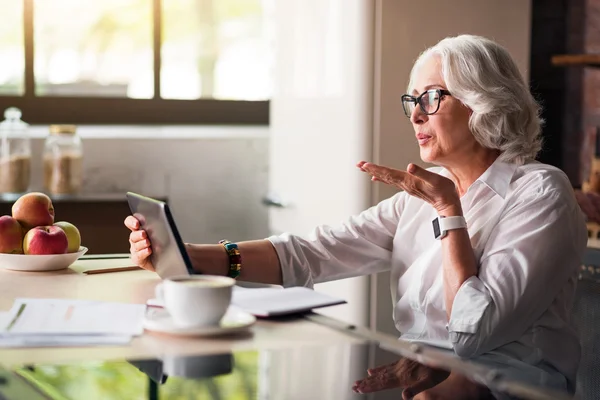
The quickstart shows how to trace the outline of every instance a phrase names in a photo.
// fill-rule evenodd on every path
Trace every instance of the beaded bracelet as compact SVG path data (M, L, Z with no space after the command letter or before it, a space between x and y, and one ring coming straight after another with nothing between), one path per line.
M241 267L241 256L237 244L231 242L227 240L220 240L219 243L223 245L228 255L229 259L229 268L227 276L235 279L240 275Z

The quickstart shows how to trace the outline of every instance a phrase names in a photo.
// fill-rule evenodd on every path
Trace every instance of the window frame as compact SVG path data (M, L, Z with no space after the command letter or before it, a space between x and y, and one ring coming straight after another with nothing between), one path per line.
M154 97L150 99L138 99L103 97L55 96L35 96L34 57L34 0L23 0L23 17L25 60L24 80L25 86L24 94L20 96L0 95L0 111L13 106L22 109L24 120L31 124L53 124L57 123L102 125L107 124L168 124L269 125L269 100L257 101L223 100L205 98L194 100L184 100L164 99L160 97L160 80L162 21L162 0L152 0L153 32Z

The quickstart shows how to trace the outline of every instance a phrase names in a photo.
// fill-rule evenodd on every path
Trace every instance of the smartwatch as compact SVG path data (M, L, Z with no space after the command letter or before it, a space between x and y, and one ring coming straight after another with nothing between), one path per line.
M437 216L432 222L434 235L435 239L440 240L447 235L448 230L454 229L467 228L467 224L465 218L462 216L453 216L449 217Z

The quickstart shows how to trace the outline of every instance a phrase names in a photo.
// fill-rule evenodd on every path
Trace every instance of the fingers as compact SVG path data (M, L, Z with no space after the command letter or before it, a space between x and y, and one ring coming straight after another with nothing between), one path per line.
M147 237L147 233L143 230L137 230L131 232L129 238L131 259L133 263L144 269L151 271L155 270L149 259L149 257L152 253L151 241Z
M399 381L396 375L387 371L383 371L369 376L361 380L355 382L352 388L353 391L359 393L370 393L374 392L399 387Z
M372 176L372 180L380 181L386 183L390 184L395 185L399 184L407 178L405 177L411 177L406 172L390 168L367 162L361 161L356 165L364 172L366 172Z
M383 166L378 165L370 163L366 163L360 168L381 180L390 180L402 178L405 173L402 171L397 170Z
M135 249L133 250L140 251L149 248L151 245L149 240L147 239L143 239L141 240L136 242L132 242L132 247Z
M377 367L370 369L367 370L368 376L383 372L388 371L390 371L394 369L398 363L399 362L393 362L393 363Z
M371 175L371 180L375 182L379 181L405 191L411 195L423 198L423 180L406 172L370 163L365 163L361 165L361 170Z
M417 395L422 392L426 391L431 388L436 386L438 382L434 382L427 377L424 378L405 388L402 392L402 400L410 400Z
M125 226L129 229L133 231L137 230L140 228L140 224L138 220L134 217L130 215L124 221Z
M144 269L151 271L155 271L155 270L148 257L152 254L152 249L150 241L145 230L140 229L140 223L138 219L130 215L123 221L126 227L131 230L129 237L131 259L133 263Z
M142 268L151 271L155 270L148 257L153 253L151 247L147 247L140 250L135 249L133 243L130 248L131 258L132 262Z
M371 181L379 181L397 188L434 206L440 212L451 207L457 208L460 201L454 182L450 179L438 174L426 170L414 164L409 164L407 168L409 172L398 170L363 161L361 161L356 166L362 170L372 176Z
M134 241L130 239L129 241L130 243L130 251L132 256L136 256L143 255L147 253L150 254L144 250L150 250L151 253L151 244L149 240L147 239L143 239L138 241Z
M413 176L431 184L437 184L443 177L438 174L429 171L415 164L411 163L407 166L407 170L406 172L371 163L364 161L360 161L357 165L362 171L371 174L375 179L371 179L388 183L392 183L392 181L399 185L402 182L407 183L411 182L415 183L414 179L410 179Z
M147 235L146 231L142 230L137 230L130 233L129 239L131 242L136 243L145 239L147 239Z
M438 176L438 174L436 174L432 173L421 167L415 164L411 163L407 165L407 172L422 179L427 180L427 178L431 178L433 176Z
M151 247L149 247L142 250L138 251L137 250L138 260L139 260L143 263L145 262L152 253L152 251Z
M413 398L416 400L429 400L433 399L442 400L450 400L459 399L464 400L487 399L494 398L487 387L475 383L462 376L455 373L451 373L448 378L440 382L435 385L425 389L418 393L416 392L408 393L415 397L404 397L403 391L403 399Z
M147 236L146 231L142 230L133 230L129 236L129 241L131 245L131 250L139 251L150 247L150 242Z
M148 257L152 254L152 250L151 247L143 248L145 249L138 250L132 247L130 248L131 258L137 265L141 266L147 261Z
M130 234L130 252L132 256L139 260L142 260L148 257L151 253L151 244L149 239L145 238L145 231L137 231Z
M441 182L445 178L436 173L427 170L415 164L411 163L407 167L407 172L412 175L417 177L430 184L435 185Z

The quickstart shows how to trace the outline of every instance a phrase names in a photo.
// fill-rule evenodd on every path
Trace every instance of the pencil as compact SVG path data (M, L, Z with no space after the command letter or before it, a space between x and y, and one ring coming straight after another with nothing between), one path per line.
M125 267L121 267L104 269L90 270L83 272L86 274L94 274L109 273L114 272L131 271L141 269L139 266L129 266Z

